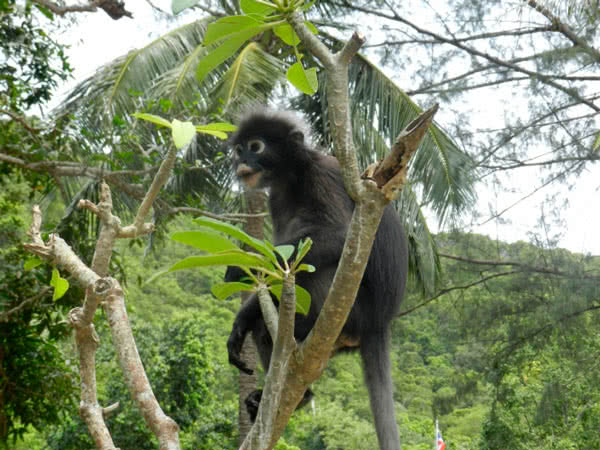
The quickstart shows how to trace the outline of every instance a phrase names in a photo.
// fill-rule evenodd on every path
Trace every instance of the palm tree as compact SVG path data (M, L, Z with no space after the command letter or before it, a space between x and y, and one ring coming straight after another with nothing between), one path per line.
M209 50L201 44L207 25L214 19L208 16L175 29L139 49L130 52L99 68L95 74L79 84L57 110L57 114L73 113L81 125L89 129L101 129L110 134L115 117L130 121L129 115L149 104L156 111L164 101L169 103L168 116L194 120L201 123L216 118L230 120L247 105L280 99L287 88L279 89L287 66L285 50L272 37L262 36L260 40L248 43L235 57L221 65L199 84L194 76L197 63ZM412 163L410 183L397 203L405 218L411 245L412 270L422 286L428 289L435 287L439 268L434 243L425 219L424 207L428 207L441 224L449 215L460 213L473 199L471 163L467 156L439 126L433 126ZM353 128L361 164L365 166L381 158L397 135L422 109L363 55L357 57L350 72ZM210 137L199 137L184 159L188 161L207 163L203 169L177 175L171 185L175 193L199 192L204 203L219 208L224 208L223 199L231 200L229 194L232 181L227 159L217 157L223 150L221 143ZM289 102L294 108L304 111L322 137L324 145L328 146L327 103L326 93L319 91L315 96L292 96ZM152 128L138 125L135 130L142 145L155 146L161 142ZM334 38L329 37L330 45L338 45Z

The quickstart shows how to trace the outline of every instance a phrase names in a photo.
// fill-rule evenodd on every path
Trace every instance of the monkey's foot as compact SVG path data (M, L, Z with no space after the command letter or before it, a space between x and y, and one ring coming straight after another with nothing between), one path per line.
M257 415L260 402L262 395L263 390L255 390L248 395L245 401L246 408L252 422L254 423Z
M248 395L244 402L248 413L253 424L254 423L257 415L259 406L262 396L263 390L255 390ZM303 397L296 408L296 409L300 409L310 402L314 395L314 393L308 388L304 393Z

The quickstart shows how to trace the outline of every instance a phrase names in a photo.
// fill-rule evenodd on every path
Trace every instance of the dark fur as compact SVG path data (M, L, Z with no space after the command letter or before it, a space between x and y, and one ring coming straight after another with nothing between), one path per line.
M327 294L338 264L354 205L345 190L337 159L312 149L305 141L305 131L301 122L285 113L263 111L248 115L241 123L237 132L232 138L233 145L244 143L251 139L261 138L267 146L261 154L244 151L234 156L234 168L245 165L262 172L260 187L270 188L269 206L273 223L275 244L297 244L301 238L311 237L313 246L303 261L316 266L316 273L300 272L296 283L310 291L312 300L308 316L296 315L295 338L302 342L312 328ZM358 343L381 450L400 449L395 419L389 356L389 330L391 320L398 311L405 286L407 270L407 247L403 229L399 218L392 206L387 206L380 224L357 298L341 334L344 341L354 349ZM264 323L256 296L244 304L236 317L228 343L229 360L241 370L249 371L239 356L245 335L252 330L264 368L269 367L272 344ZM225 278L230 281L239 279L241 270L231 267ZM257 395L251 401L256 415Z

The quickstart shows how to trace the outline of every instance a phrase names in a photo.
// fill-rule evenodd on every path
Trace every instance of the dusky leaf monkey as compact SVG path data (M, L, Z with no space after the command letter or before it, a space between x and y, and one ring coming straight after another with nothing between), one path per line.
M297 284L309 291L312 299L309 314L295 314L295 338L299 341L304 340L313 326L324 302L333 279L342 251L354 204L345 189L339 165L335 158L314 148L308 140L306 123L291 113L267 110L250 112L241 120L238 131L231 137L233 165L236 175L248 188L266 188L270 194L268 202L273 224L274 241L276 245L290 244L296 246L300 240L309 237L313 240L313 246L303 261L316 267L316 273L299 272L296 279ZM388 205L383 214L356 300L338 340L343 343L338 351L358 349L362 358L364 377L368 390L380 448L386 450L398 450L400 446L394 410L393 391L390 363L390 322L397 313L403 297L407 275L407 244L401 221L392 205ZM272 342L264 322L258 300L255 294L241 308L236 317L227 343L230 363L245 372L251 372L239 356L245 336L251 331L257 346L263 367L268 370L272 349ZM262 391L257 391L249 396L246 402L251 417L255 418ZM239 268L229 267L226 276L226 281L237 281L245 275ZM313 395L308 390L305 399Z

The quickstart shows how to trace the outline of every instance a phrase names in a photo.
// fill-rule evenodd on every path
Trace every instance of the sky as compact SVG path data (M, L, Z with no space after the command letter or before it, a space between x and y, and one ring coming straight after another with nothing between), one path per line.
M56 38L61 42L70 45L68 53L74 72L74 79L61 86L55 99L51 106L56 104L68 90L78 82L93 74L97 68L132 49L142 47L151 40L182 24L194 19L193 11L181 13L176 22L157 21L157 15L145 0L126 1L127 8L134 14L133 19L124 18L117 21L111 19L103 12L78 14L74 24ZM497 195L490 189L482 187L478 189L479 198L477 209L484 216L473 220L467 217L464 231L485 234L493 238L512 242L520 240L530 241L530 232L534 231L541 211L541 203L551 191L544 189L525 199L521 199L539 186L540 182L533 169L510 170L510 174L503 181L513 188L513 192ZM561 238L558 245L578 253L600 255L600 165L596 164L580 177L571 191L562 193L569 201L569 206L560 211L564 226L561 230ZM498 107L490 106L491 99L487 99L485 105L475 107L475 118L488 126L504 126L504 108L499 100ZM486 219L490 206L497 211L511 207L502 217L506 223ZM153 0L152 4L170 12L170 0ZM444 126L444 103L435 119ZM435 232L435 219L431 219L430 223ZM566 190L566 186L558 184L558 189ZM394 79L401 86L405 80ZM547 217L551 215L552 211L544 211ZM389 77L396 78L391 72ZM370 34L370 39L376 39ZM553 227L553 233L558 230Z

